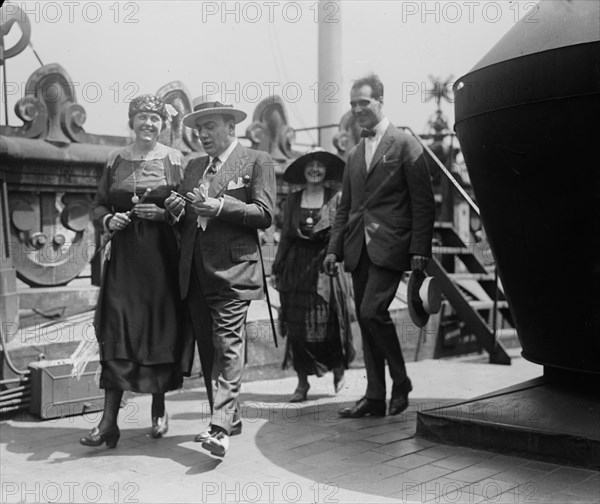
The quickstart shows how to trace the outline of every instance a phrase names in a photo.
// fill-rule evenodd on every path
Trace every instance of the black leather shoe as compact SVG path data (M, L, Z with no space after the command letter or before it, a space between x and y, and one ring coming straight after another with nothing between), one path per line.
M87 446L91 446L96 447L100 446L105 442L108 448L115 448L120 437L120 431L117 425L116 425L103 432L99 431L98 427L94 427L91 431L89 435L80 439L80 444Z
M398 387L394 387L395 390L392 391L392 397L389 404L388 415L397 415L401 413L406 410L409 404L408 397L409 393L412 391L412 384L408 376Z
M385 416L385 400L370 400L363 397L352 407L342 409L339 413L340 418L360 418L367 415L376 416Z
M194 439L195 442L203 442L207 440L211 436L212 426L209 425L209 429L200 433L200 434L196 435ZM242 421L240 420L233 424L229 436L233 436L241 434L242 430Z
M152 423L151 436L156 439L160 438L167 433L168 429L168 415L166 410L163 417L152 417Z
M396 398L392 398L390 401L388 413L391 416L399 414L406 410L409 404L408 398L408 394L404 395L404 396Z

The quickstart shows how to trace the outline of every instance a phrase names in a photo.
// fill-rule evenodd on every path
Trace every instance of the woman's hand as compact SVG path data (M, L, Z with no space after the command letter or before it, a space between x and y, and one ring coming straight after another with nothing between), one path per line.
M124 229L130 223L130 219L126 213L115 213L108 221L107 228L108 226L109 231L118 231Z
M269 278L269 282L272 287L277 290L279 290L278 287L278 278L276 274L272 273L271 274Z
M325 256L323 266L326 274L330 276L335 276L338 272L338 266L337 264L338 260L335 254L330 253Z
M142 203L134 206L133 211L137 217L147 220L156 221L164 220L165 214L165 210L152 203Z

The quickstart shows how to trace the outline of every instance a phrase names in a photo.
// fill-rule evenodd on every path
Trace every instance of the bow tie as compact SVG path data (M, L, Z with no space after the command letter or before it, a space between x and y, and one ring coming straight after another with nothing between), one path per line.
M376 133L374 130L367 129L363 129L360 134L361 138L375 137Z

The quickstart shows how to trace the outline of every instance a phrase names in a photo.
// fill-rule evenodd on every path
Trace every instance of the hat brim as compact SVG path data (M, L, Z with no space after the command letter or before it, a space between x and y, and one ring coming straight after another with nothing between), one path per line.
M419 291L427 275L423 271L413 270L410 275L407 290L407 301L410 319L415 323L415 325L421 328L427 324L430 315L424 309L419 293Z
M183 120L183 124L188 127L195 129L197 128L197 120L200 118L211 115L229 115L233 117L235 124L237 124L245 120L247 116L246 112L230 107L214 107L206 109L192 112L184 116Z
M283 175L284 181L293 184L306 184L306 178L304 174L304 170L307 164L312 161L318 161L323 163L327 167L325 180L331 180L340 181L342 180L345 162L336 155L326 151L317 151L305 154L294 160L286 169Z

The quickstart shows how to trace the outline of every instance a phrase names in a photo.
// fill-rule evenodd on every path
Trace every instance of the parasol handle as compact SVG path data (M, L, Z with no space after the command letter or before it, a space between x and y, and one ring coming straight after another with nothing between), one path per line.
M100 254L112 239L119 230L114 230L110 232L108 237L104 244L98 248L90 260L92 263L96 257ZM140 198L137 204L143 203L146 198L152 190L151 188L147 188L143 194ZM133 207L132 209L124 213L129 218L133 212Z

